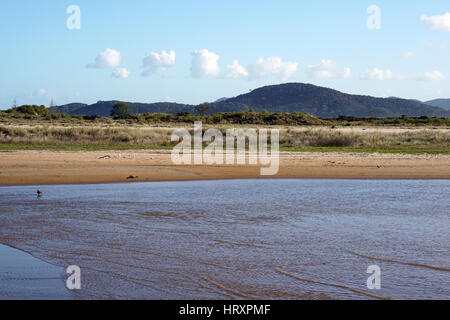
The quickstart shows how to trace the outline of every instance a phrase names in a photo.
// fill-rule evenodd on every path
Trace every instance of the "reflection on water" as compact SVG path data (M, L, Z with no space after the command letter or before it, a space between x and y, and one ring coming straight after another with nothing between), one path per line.
M169 182L126 184L58 186L42 187L43 196L38 199L32 187L14 187L0 188L0 242L22 249L46 261L60 266L79 265L82 271L82 290L75 295L79 298L157 299L217 299L230 298L259 299L368 299L367 294L395 299L445 299L450 297L450 257L450 181L292 180L257 180ZM376 264L382 269L382 290L367 290L367 267Z
M12 248L0 245L0 300L15 300L19 299L36 300L70 299L71 295L66 289L65 284L62 278L63 269L49 264L39 260L28 254Z

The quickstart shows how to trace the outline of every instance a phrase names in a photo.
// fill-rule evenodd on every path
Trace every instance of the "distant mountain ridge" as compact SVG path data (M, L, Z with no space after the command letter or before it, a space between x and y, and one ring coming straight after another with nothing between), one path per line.
M88 106L87 104L79 103L69 103L71 104L61 105L63 106L53 107L49 108L50 111L56 113L62 113L75 114L72 112L75 112L77 110Z
M315 86L310 84L294 83L288 83L286 84L262 87L245 94L217 103L213 104L213 112L223 111L224 110L228 111L239 109L244 110L249 108L259 111L267 110L271 112L300 112L324 118L335 118L341 115L347 116L364 117L399 117L403 115L412 117L429 116L450 116L450 112L444 109L430 106L415 100L411 100L396 98L379 98L368 96L346 94L332 89Z
M91 105L76 103L53 107L48 110L54 113L66 113L74 115L88 115L109 116L113 107L118 101L99 101L96 103ZM156 113L163 113L176 114L182 112L186 112L195 113L195 106L191 105L164 102L154 103L137 103L127 102L131 113L135 114Z
M450 110L428 105L419 101L397 98L379 98L368 96L346 94L336 90L302 83L288 83L284 84L263 87L233 98L220 99L212 103L209 113L244 111L252 109L256 111L267 111L276 113L287 112L299 112L324 118L336 118L340 116L369 117L377 117L381 118L406 116L413 117L427 116L432 117L450 117ZM131 112L136 114L155 113L165 113L174 114L182 112L197 113L194 105L161 102L159 103L128 103ZM92 105L78 104L71 104L51 108L51 112L83 115L92 115L109 116L113 105L118 101L100 101Z
M450 110L450 99L436 99L434 100L433 100L425 102L425 104L436 107L439 107L443 109Z

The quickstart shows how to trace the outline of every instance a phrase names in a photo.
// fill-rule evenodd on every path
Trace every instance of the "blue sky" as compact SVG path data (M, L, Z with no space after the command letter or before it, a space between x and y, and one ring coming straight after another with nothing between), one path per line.
M150 0L108 1L3 0L0 4L0 109L10 108L15 97L18 104L32 103L48 105L53 97L56 104L75 102L93 103L99 100L119 100L144 102L173 101L184 103L197 103L238 95L261 86L286 82L305 82L337 89L345 92L378 96L396 96L425 100L441 97L450 97L450 4L449 0L414 1L325 1L279 0L215 1L189 0L158 1ZM69 30L66 22L71 15L65 12L70 5L79 6L81 13L81 29ZM366 11L373 4L381 9L381 29L369 29L366 24L370 16Z

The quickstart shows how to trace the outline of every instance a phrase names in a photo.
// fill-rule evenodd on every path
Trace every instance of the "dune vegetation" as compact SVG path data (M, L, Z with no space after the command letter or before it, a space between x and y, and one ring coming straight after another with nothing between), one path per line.
M16 126L8 125L0 127L0 149L6 150L21 149L44 149L67 150L87 149L91 150L100 149L139 149L170 148L177 144L170 139L175 127L127 126L74 126L26 125ZM450 130L440 129L405 129L391 130L383 129L372 130L366 129L350 130L346 128L314 127L279 127L280 133L280 146L281 150L302 151L348 151L381 152L404 152L413 153L418 152L441 153L450 153ZM218 126L224 133L229 126Z
M210 127L221 129L224 134L227 128L235 127L276 128L280 130L280 146L281 150L300 151L334 151L424 153L450 153L450 118L407 117L393 118L367 118L341 117L334 119L323 119L300 113L275 113L250 111L242 112L222 113L210 115L193 115L188 113L170 114L130 114L126 113L113 117L85 116L52 113L43 106L23 106L18 108L0 112L0 150L29 149L76 150L121 149L141 149L172 148L176 143L171 141L171 135L175 128L186 127L192 131L194 121L202 121L204 130Z

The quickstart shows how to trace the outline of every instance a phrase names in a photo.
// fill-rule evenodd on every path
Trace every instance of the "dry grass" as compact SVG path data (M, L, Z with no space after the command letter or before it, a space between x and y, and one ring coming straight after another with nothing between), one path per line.
M112 127L98 127L94 126L90 127L56 127L44 126L22 127L10 127L8 125L0 136L0 143L30 144L83 145L158 145L164 146L170 144L170 138L171 130L163 128Z
M444 147L450 147L450 130L441 130L437 131L428 129L424 130L411 130L403 132L395 132L379 130L374 132L350 132L346 131L323 129L295 130L288 129L281 133L280 144L283 147L293 148L306 147L353 147L357 148L378 147L407 146L423 146L438 145Z
M53 126L0 126L0 144L5 145L11 144L18 145L32 145L79 146L83 145L90 146L102 145L119 146L172 146L171 135L175 128L170 128L143 126L118 126L114 127L106 126L73 126L69 127ZM431 146L446 148L450 148L450 130L419 129L402 131L392 131L380 129L375 131L347 131L342 129L318 128L287 128L277 127L280 131L280 148L328 147L342 147L363 148L386 147ZM228 126L221 128L224 133Z

